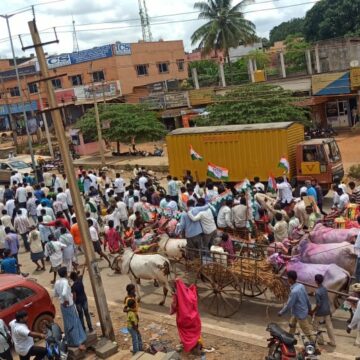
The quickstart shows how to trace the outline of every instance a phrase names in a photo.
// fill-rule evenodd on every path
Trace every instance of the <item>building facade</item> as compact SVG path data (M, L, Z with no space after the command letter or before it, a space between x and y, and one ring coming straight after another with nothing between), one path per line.
M117 102L124 102L126 97L130 97L136 87L154 83L161 83L172 80L182 81L188 77L187 63L182 41L157 41L159 42L115 43L77 52L51 56L47 57L47 63L55 92L58 105L62 111L64 121L68 123L74 122L93 102L94 93L98 101ZM22 63L19 67L20 78L26 104L22 104L14 70L10 60L0 60L1 95L0 100L0 129L4 130L9 129L9 112L16 122L18 127L23 127L23 109L27 112L28 118L37 117L38 111L48 108L48 102L44 83L35 83L40 79L38 63L35 58Z

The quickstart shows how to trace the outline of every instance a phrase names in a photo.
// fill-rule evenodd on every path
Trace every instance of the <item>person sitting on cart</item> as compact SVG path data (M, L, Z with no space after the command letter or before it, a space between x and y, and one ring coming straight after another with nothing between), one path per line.
M281 242L276 242L275 240L274 233L273 235L272 233L268 235L268 239L269 245L267 248L267 252L268 256L272 255L275 253L284 254L282 255L287 255L289 252L288 248Z

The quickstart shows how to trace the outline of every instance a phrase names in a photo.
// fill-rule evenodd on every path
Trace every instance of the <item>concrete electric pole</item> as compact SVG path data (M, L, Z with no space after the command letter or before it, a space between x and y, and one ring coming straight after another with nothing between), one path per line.
M101 325L103 336L109 340L115 341L115 336L108 307L105 293L99 269L96 260L82 201L78 187L73 164L71 159L65 134L63 127L60 111L56 100L55 95L49 75L48 69L44 52L39 33L37 29L35 20L28 22L28 23L33 42L33 46L22 48L25 50L34 47L35 49L42 76L42 81L45 81L49 105L49 109L52 113L53 121L57 138L59 142L59 146L63 161L65 171L68 181L74 205L77 220L83 241L83 245L87 266L98 313Z

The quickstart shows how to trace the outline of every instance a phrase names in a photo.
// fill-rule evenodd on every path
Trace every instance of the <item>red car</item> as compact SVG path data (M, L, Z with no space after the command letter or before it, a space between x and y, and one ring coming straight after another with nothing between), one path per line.
M28 322L27 324L30 329L37 332L43 332L45 324L52 321L55 316L55 308L47 291L44 287L31 280L18 275L6 274L0 274L0 319L3 319L7 324L14 319L17 312L21 310L26 310L28 313Z

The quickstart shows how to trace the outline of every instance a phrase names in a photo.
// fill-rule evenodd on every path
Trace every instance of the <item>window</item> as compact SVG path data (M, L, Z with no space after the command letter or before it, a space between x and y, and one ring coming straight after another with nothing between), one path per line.
M74 75L69 77L73 86L77 86L82 85L82 79L81 75Z
M330 162L336 162L341 160L341 157L339 149L336 142L335 141L331 141L331 142L324 144L325 151Z
M28 288L24 287L14 287L0 292L0 310L7 309L7 308L32 296L35 294L34 291Z
M159 63L157 64L159 73L168 73L169 71L169 63L167 62L163 62L165 63Z
M58 89L62 88L61 80L59 79L52 79L51 82L52 80L52 84L54 88L54 89Z
M104 72L102 71L96 71L92 73L93 81L96 82L100 82L105 80Z
M185 67L184 59L179 59L178 61L177 59L177 63L178 71L184 71Z
M28 87L29 93L34 94L34 93L38 93L38 87L36 83L32 83L34 84L29 84Z
M137 75L140 76L147 76L148 74L148 64L140 64L142 65L137 65L136 67Z
M12 97L20 96L20 92L18 87L17 86L9 89L10 91L11 98Z

